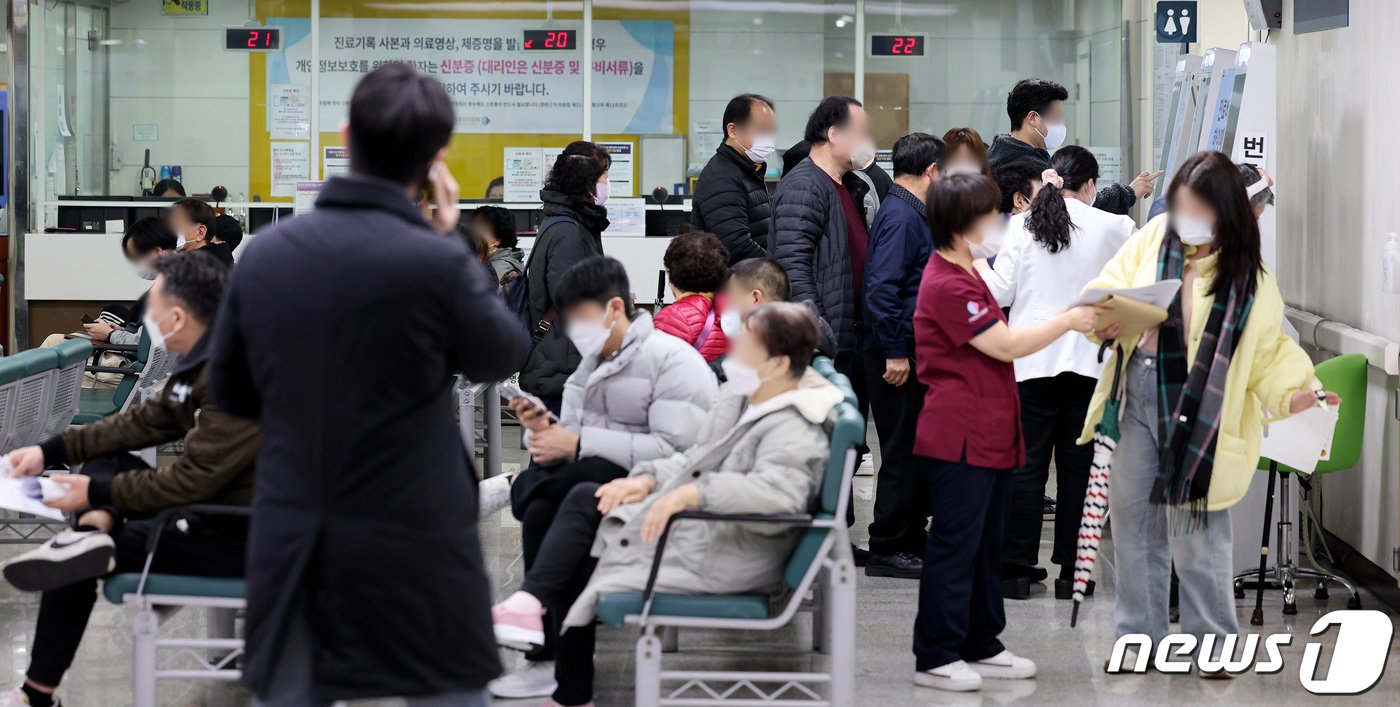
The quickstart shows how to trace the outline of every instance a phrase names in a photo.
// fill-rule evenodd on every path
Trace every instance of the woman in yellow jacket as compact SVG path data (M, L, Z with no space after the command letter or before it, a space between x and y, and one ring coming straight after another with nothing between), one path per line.
M1110 395L1115 371L1122 369L1121 438L1113 458L1110 498L1117 586L1116 635L1141 633L1159 642L1168 632L1168 586L1173 561L1179 576L1182 630L1199 638L1215 635L1211 658L1218 656L1222 635L1238 633L1232 590L1231 531L1228 509L1244 496L1257 465L1264 411L1279 418L1316 404L1320 388L1307 355L1282 333L1283 302L1273 275L1263 267L1258 227L1237 168L1220 152L1202 152L1182 165L1167 194L1168 213L1155 219L1125 244L1088 288L1137 287L1176 277L1184 282L1165 323L1138 336L1123 336L1119 325L1095 333L1100 340L1118 339L1117 349L1097 387L1080 443L1088 443Z

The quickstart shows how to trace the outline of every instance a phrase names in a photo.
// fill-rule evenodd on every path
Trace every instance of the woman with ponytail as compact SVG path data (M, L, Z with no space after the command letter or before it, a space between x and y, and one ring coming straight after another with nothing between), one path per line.
M1026 447L1026 464L1013 473L1011 488L1012 503L1002 555L1002 579L1044 580L1049 574L1038 566L1045 489L1051 461L1055 460L1057 482L1054 539L1051 561L1060 566L1054 589L1058 599L1071 599L1072 578L1080 517L1092 459L1092 446L1076 443L1101 369L1097 347L1082 337L1065 337L1039 352L1015 361ZM1057 150L1027 213L1010 218L1006 241L992 268L983 269L982 275L1001 306L1010 308L1009 321L1013 328L1033 325L1049 318L1074 302L1087 282L1095 277L1136 229L1132 219L1093 208L1100 170L1096 159L1087 149L1071 145ZM1007 597L1026 598L1026 584L1007 583Z

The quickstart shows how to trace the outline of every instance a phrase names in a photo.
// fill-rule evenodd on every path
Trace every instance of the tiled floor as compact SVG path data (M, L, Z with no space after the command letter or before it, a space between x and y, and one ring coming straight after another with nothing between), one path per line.
M1057 601L1040 587L1030 600L1007 603L1008 627L1003 637L1010 648L1039 662L1039 679L993 684L981 693L950 694L912 686L911 628L917 604L917 581L862 577L858 583L857 704L863 706L907 705L1117 705L1279 705L1322 700L1301 688L1297 674L1312 622L1330 609L1344 609L1346 599L1335 591L1331 602L1318 602L1302 591L1298 616L1283 617L1278 593L1267 594L1264 626L1257 633L1292 633L1294 643L1283 651L1286 667L1278 674L1244 676L1231 681L1205 681L1190 675L1106 676L1101 665L1112 645L1113 581L1102 579L1096 595L1085 602L1077 629L1069 627L1069 602ZM78 658L61 691L66 704L76 707L117 707L130 704L128 611L99 602ZM797 648L811 645L808 620L799 617L796 627L735 648L733 634L699 631L680 634L681 653L666 659L690 668L733 666L775 670L799 669L823 658ZM631 683L634 630L601 630L597 659L597 702L608 707L632 705ZM18 684L26 664L38 597L19 593L0 583L0 626L8 640L0 642L1 668ZM507 512L482 523L482 538L498 597L518 587L521 571L518 526ZM161 686L161 705L222 707L249 704L249 696L234 685L173 682ZM1400 670L1390 670L1374 690L1349 700L1350 705L1394 704L1400 687ZM870 477L858 478L856 541L862 544L870 512ZM204 618L188 611L168 619L168 625L188 634L200 632ZM1246 630L1252 601L1242 601L1238 612ZM521 457L507 434L508 461ZM22 546L0 546L0 558L20 550ZM1316 640L1330 646L1337 635L1333 632ZM1367 595L1366 609L1385 608ZM534 700L499 703L505 705L534 705ZM355 704L394 705L392 700ZM1386 616L1396 624L1396 614L1386 611ZM722 656L713 649L729 647ZM1391 661L1400 658L1393 647ZM508 666L517 658L507 654Z

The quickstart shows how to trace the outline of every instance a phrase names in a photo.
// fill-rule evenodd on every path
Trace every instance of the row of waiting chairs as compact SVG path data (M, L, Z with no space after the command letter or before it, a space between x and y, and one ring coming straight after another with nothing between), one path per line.
M831 433L829 458L816 511L811 515L754 517L685 512L674 517L671 522L770 522L804 529L784 571L786 594L776 599L760 595L690 595L654 593L650 580L644 591L611 593L600 598L598 613L601 624L614 627L630 625L642 630L636 646L635 704L641 707L778 704L809 707L850 707L854 706L855 569L844 519L856 460L855 446L863 439L864 426L849 379L835 371L829 359L818 357L812 367L842 390L844 397ZM245 643L233 633L233 616L245 607L246 586L243 579L209 578L151 573L149 555L146 570L116 575L104 582L103 593L111 603L136 606L133 622L133 704L137 707L155 707L158 679L237 680ZM786 626L802 613L811 613L813 648L826 656L807 663L818 669L811 672L764 672L737 670L663 670L661 654L675 649L675 631L696 628L769 633ZM209 637L160 636L161 619L180 607L209 609ZM464 443L475 444L472 404L479 398L490 400L497 394L489 385L479 390L460 380L454 386L461 410ZM193 506L164 512L162 526L180 514L247 513L247 508ZM670 523L660 540L651 578L653 582L670 530ZM147 546L151 556L157 551L158 532Z

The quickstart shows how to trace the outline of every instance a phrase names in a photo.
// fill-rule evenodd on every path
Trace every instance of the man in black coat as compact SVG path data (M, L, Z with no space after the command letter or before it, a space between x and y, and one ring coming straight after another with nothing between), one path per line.
M746 259L764 257L772 218L772 206L765 179L766 160L774 151L777 126L772 100L757 94L743 94L731 99L724 112L723 123L727 137L703 169L697 183L692 208L692 223L697 229L714 233L729 250L731 265Z
M1028 158L1048 169L1052 152L1060 147L1066 139L1066 129L1063 119L1063 102L1069 98L1068 90L1056 82L1040 79L1026 79L1019 82L1008 95L1007 108L1011 130L1010 134L997 134L988 150L988 159L992 168L1015 159ZM1153 190L1153 181L1161 176L1162 172L1142 172L1129 184L1113 184L1100 190L1093 207L1116 214L1127 215L1139 198L1149 197Z
M406 64L388 64L367 75L354 90L342 136L351 152L351 175L327 182L313 211L263 232L250 243L230 282L213 340L211 384L216 401L232 414L259 419L266 432L260 454L248 555L247 659L242 677L264 706L327 705L338 700L384 696L435 697L454 705L489 705L485 685L501 672L489 612L491 593L478 538L476 480L453 416L452 373L458 370L474 381L500 380L520 367L528 337L459 238L449 235L458 219L456 184L442 162L454 123L453 106L442 84ZM414 200L427 189L438 208L430 220Z
M857 172L873 165L874 148L868 133L868 119L860 102L844 95L825 98L809 117L803 137L810 147L809 156L790 169L780 181L774 200L774 229L770 241L770 257L781 265L789 278L791 301L812 303L834 333L836 346L835 368L851 380L862 414L868 416L863 357L860 299L868 242L868 230L874 209L866 200L873 183ZM853 513L848 513L848 525L854 521ZM856 559L863 563L863 551Z

